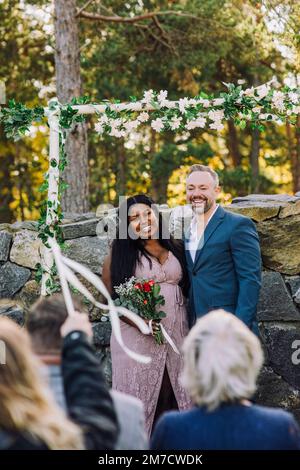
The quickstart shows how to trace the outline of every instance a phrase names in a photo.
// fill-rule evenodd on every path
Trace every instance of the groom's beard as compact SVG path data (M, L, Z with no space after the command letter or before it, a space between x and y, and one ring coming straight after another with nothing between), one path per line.
M202 214L206 213L210 210L213 205L214 201L210 200L204 200L204 205L203 203L200 207L198 206L193 206L193 200L192 203L192 209L194 213L199 215Z

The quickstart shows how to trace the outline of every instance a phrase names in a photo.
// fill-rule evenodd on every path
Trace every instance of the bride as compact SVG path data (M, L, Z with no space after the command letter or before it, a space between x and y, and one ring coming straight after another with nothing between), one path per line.
M164 309L166 316L161 322L179 350L188 330L188 324L185 298L188 288L188 278L186 269L183 242L166 235L161 214L159 214L153 201L147 195L138 195L127 199L119 209L119 217L118 234L112 245L111 251L104 261L102 279L114 299L117 296L113 288L133 276L140 278L152 279L160 284L161 292L165 299ZM126 318L122 317L121 326L123 340L131 349L140 354L150 356L152 360L150 364L141 364L128 357L123 351L112 333L111 342L112 374L112 385L114 389L130 394L142 400L145 411L147 432L150 436L154 424L159 416L165 411L173 409L183 410L191 407L191 401L179 382L179 376L183 367L182 356L174 352L170 345L166 342L162 345L158 345L152 336L143 335L137 327ZM154 331L159 327L154 323L153 327Z

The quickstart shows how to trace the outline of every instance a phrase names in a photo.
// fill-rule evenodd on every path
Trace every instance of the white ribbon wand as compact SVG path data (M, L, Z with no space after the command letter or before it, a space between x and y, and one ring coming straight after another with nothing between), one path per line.
M103 310L107 310L109 315L113 332L118 343L127 355L137 361L146 364L151 362L151 358L147 356L141 355L131 350L124 344L121 333L120 321L118 313L126 317L136 324L140 331L144 334L150 334L150 329L140 317L134 313L123 307L116 306L101 279L84 266L77 262L62 256L61 251L57 243L54 239L49 237L48 242L52 250L55 261L68 314L71 315L75 312L68 283L72 285L93 304L97 307ZM108 303L107 305L98 302L76 276L72 270L80 274L98 290L106 299Z

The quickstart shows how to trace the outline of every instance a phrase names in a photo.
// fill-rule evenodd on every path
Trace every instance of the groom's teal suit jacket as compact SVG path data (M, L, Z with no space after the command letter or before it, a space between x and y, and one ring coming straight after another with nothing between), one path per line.
M190 326L200 317L212 310L220 308L235 314L239 318L250 328L257 333L256 312L261 283L261 257L259 240L255 225L252 220L244 216L226 211L220 205L205 229L203 237L200 241L194 263L188 249L188 239L185 237L185 251L190 281L189 310L189 320Z

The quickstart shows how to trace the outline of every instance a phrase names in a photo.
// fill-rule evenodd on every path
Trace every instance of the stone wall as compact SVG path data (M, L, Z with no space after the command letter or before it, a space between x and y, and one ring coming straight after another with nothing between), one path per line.
M300 365L292 362L292 354L300 360L300 356L293 347L300 348L300 197L281 195L268 196L262 195L253 195L241 198L236 198L227 209L250 217L255 221L260 238L263 263L263 282L258 311L258 317L261 337L265 351L266 363L259 379L259 387L255 398L257 402L272 406L279 406L291 410L300 422ZM0 224L0 300L0 315L7 315L22 325L30 305L40 296L40 288L34 279L36 263L40 261L41 244L37 236L37 224L32 222L10 224ZM101 218L92 213L81 216L67 216L62 227L68 256L88 266L91 270L100 275L104 258L108 250L109 243L107 239L99 239L96 235L97 227ZM103 365L108 382L111 380L111 367L109 353L110 323L105 321L100 311L91 306L86 306L93 324L94 340L98 355Z

